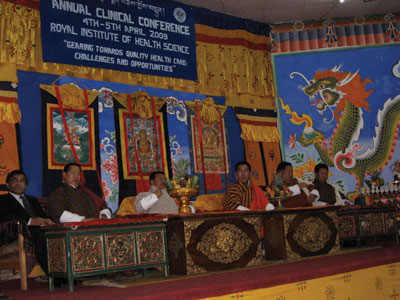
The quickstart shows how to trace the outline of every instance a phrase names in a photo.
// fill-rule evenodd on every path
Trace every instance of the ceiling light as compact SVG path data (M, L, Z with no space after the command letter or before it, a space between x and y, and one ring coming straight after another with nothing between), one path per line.
M346 0L339 0L340 2L341 3L342 3Z

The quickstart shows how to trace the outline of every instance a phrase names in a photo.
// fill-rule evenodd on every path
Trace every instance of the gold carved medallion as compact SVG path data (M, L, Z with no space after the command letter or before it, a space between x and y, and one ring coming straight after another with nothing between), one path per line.
M228 264L238 260L247 251L248 251L252 242L245 232L233 224L227 223L221 223L209 229L202 237L196 248L211 260L216 262Z
M293 238L300 246L309 251L315 252L324 248L326 244L329 240L332 234L331 230L327 227L329 226L319 218L313 217L309 217L299 224L298 228L294 232Z

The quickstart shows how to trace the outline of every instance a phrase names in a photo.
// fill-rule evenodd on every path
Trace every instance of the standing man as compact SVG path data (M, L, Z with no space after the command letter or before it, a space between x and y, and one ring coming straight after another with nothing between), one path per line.
M81 179L81 165L74 163L69 163L64 167L63 174L63 181L62 185L53 191L50 196L48 206L48 212L50 217L56 222L62 223L69 222L76 222L87 221L99 218L111 218L111 211L103 200L97 209L92 195L89 194L95 194L86 188L86 190L80 185Z
M149 192L143 192L138 194L135 199L134 206L136 213L147 213L170 214L174 214L178 213L178 208L173 198L169 196L167 191L166 178L164 173L160 171L156 171L151 173L149 177L151 186Z
M271 210L275 208L269 201L269 199L265 195L265 193L262 189L250 182L251 168L250 164L245 161L241 161L236 164L235 169L236 183L232 184L228 189L226 194L223 200L223 205L225 210L239 210L260 209Z
M47 273L47 254L45 237L41 226L53 224L53 221L46 217L46 215L37 199L31 196L24 194L28 186L28 180L25 174L22 170L14 170L6 176L6 181L9 193L1 196L0 201L0 222L7 221L18 220L26 223L30 234L30 238L35 246L35 255L43 271Z

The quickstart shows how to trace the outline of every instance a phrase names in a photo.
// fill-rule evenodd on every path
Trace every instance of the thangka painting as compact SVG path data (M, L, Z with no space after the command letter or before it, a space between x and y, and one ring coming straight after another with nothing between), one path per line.
M224 165L224 157L227 158L226 148L226 136L224 123L222 119L222 130L219 122L213 122L211 123L201 120L201 126L204 163L205 173L214 174L221 174L225 173L224 167L229 165L228 164L227 160ZM192 115L191 118L192 142L193 147L194 165L195 173L203 173L203 166L201 158L200 135L199 137L198 122L196 116ZM224 153L224 148L225 150L225 156Z
M64 109L65 119L68 129L70 140L68 139L61 113L57 104L47 104L47 123L48 141L47 145L48 157L48 169L62 169L67 163L76 162L72 147L75 149L79 162L84 170L95 170L94 135L94 124L93 109L89 108L89 116L86 110Z
M314 166L320 162L327 164L331 174L329 181L338 184L344 192L362 191L369 188L373 182L378 185L393 181L400 158L400 147L398 141L398 125L400 114L400 46L392 46L306 53L298 53L291 55L274 55L280 122L280 129L283 153L283 159L292 163L294 167L294 176L309 180L313 179Z
M142 118L132 115L133 121L128 110L119 110L119 115L121 135L121 143L122 163L124 178L127 179L140 179L140 172L147 177L154 171L163 171L167 170L167 163L165 158L165 144L163 140L164 133L162 113L157 113L157 123L154 127L154 118Z

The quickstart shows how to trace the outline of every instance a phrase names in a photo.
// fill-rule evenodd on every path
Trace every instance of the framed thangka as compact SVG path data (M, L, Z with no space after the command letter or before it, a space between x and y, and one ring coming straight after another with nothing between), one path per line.
M219 122L208 122L201 119L201 126L205 173L214 174L222 174L229 171L224 169L226 165L228 169L226 138L224 120L222 118L222 129ZM194 162L194 169L195 173L203 173L201 157L200 137L198 127L198 121L195 115L191 115L191 121L192 139Z
M119 113L122 163L124 179L140 179L140 171L145 179L154 171L163 171L167 170L167 161L165 158L166 148L165 150L163 119L162 113L157 112L156 117L156 126L154 126L154 118L141 118L136 115L131 115L128 110L120 109Z
M94 114L93 109L89 107L89 116L86 110L72 109L64 109L65 119L72 145L69 142L60 110L58 105L47 103L47 127L48 141L47 145L48 159L48 169L63 169L65 165L72 162L76 162L72 147L73 146L82 169L87 170L96 170L95 159Z

